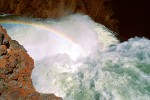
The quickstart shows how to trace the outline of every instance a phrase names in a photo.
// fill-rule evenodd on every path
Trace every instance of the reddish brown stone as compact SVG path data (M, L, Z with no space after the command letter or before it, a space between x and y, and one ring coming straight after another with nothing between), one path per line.
M0 0L0 13L4 13L20 15L31 17L42 18L58 18L62 16L66 16L70 14L77 13L81 13L89 15L91 18L97 22L99 22L102 24L103 24L112 30L117 31L117 24L118 22L113 18L113 14L110 2L112 0L9 0L9 2L6 0Z
M3 27L0 27L0 32L3 32L4 34L4 38L7 39L9 46L8 48L6 44L0 45L0 49L3 55L0 56L0 100L61 100L61 98L54 96L56 95L50 94L41 94L35 91L35 90L32 84L31 75L32 70L34 66L34 62L32 58L28 55L25 49L16 41L11 39L6 32L7 31L1 28Z
M1 45L0 48L0 56L7 53L7 47L5 45Z

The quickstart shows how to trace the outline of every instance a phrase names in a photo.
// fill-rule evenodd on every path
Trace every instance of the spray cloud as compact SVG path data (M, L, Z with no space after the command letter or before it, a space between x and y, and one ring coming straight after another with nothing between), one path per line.
M58 31L61 32L61 36L54 34L49 31L39 28L31 26L24 25L18 26L13 27L8 30L12 38L15 39L25 47L30 55L34 58L35 62L35 67L32 72L32 78L33 84L37 91L43 93L53 93L58 96L62 97L65 100L124 100L129 99L146 100L149 96L149 90L146 88L150 86L150 77L149 72L144 71L150 66L149 59L150 61L150 41L144 38L135 38L123 43L119 43L115 37L113 33L103 26L92 21L89 17L85 15L78 15L72 15L66 18L56 21L51 20L41 21L35 24L41 24Z

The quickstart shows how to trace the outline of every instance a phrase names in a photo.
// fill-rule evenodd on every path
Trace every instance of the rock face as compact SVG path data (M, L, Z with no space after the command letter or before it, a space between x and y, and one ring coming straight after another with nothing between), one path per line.
M142 37L146 37L150 39L150 32L149 28L150 18L150 5L150 1L148 0L141 1L133 0L85 0L0 0L0 14L13 14L26 16L30 17L45 18L57 18L61 16L65 16L69 14L78 13L83 13L88 15L97 22L105 25L105 26L113 31L118 33L118 37L121 41L125 41L132 37L132 38L136 36Z
M0 100L61 100L61 98L57 97L52 94L41 94L36 92L32 84L31 78L30 78L32 70L34 66L34 62L32 58L28 55L26 50L16 41L11 39L8 35L5 29L2 28L2 26L0 26Z
M117 31L117 25L115 24L119 23L113 18L113 12L110 3L111 0L8 0L10 1L4 0L0 0L0 13L11 14L21 15L30 17L45 18L57 18L61 16L64 16L75 13L83 13L88 15L92 18L97 22L99 22L102 24L103 24L109 28L114 31Z

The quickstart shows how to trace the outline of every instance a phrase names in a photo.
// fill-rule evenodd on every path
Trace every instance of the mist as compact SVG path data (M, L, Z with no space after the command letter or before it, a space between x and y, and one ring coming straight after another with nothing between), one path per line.
M144 70L149 68L150 64L149 62L150 58L150 41L145 38L138 38L138 37L130 39L127 41L119 44L119 40L115 36L115 34L104 26L100 24L94 22L91 18L86 15L77 14L55 20L50 19L44 20L39 20L38 22L33 19L21 18L18 20L25 20L34 23L38 26L45 26L57 31L60 35L56 34L52 32L39 27L28 25L20 24L22 25L15 25L8 29L8 32L12 38L16 40L27 49L27 51L34 60L35 62L35 66L32 72L32 76L31 76L33 84L36 90L41 93L53 93L57 96L61 97L65 100L125 100L129 99L144 100L148 99L150 93L148 89L147 89L150 85L150 78L149 71ZM3 25L7 28L9 26Z

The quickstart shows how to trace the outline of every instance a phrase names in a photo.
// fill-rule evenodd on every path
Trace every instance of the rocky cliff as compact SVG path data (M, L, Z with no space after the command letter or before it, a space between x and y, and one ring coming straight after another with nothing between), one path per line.
M150 39L150 32L149 28L150 18L150 4L149 6L150 2L149 0L140 1L134 0L123 0L125 1L117 0L0 0L0 14L13 14L26 16L30 17L47 18L58 18L61 16L65 16L69 14L78 13L83 13L88 15L97 22L103 24L108 28L113 31L118 33L118 37L121 41L125 41L132 37L132 38L136 36L142 37L146 37Z
M113 13L112 8L110 2L112 0L0 0L0 13L11 14L21 15L30 17L45 18L58 18L62 16L64 16L75 13L83 13L88 15L92 18L97 22L99 22L102 24L103 24L109 28L114 31L117 31L117 26L118 22L113 17Z
M11 39L8 35L5 29L2 28L2 26L0 26L0 100L60 100L62 99L55 96L52 94L41 94L36 92L32 84L31 78L30 78L32 70L34 66L34 62L32 58L28 55L26 50L25 50L23 46L22 46L16 41Z

